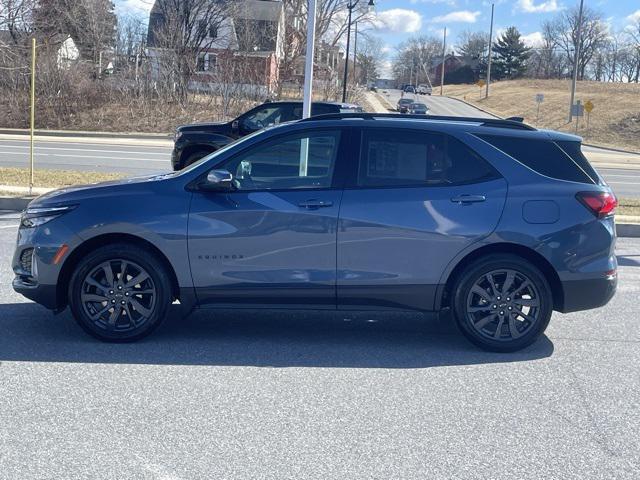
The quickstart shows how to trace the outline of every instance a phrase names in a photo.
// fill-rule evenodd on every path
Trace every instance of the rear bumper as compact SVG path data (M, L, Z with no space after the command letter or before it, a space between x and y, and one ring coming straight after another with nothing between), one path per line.
M616 293L618 275L612 275L603 278L583 280L575 280L562 282L564 297L563 308L559 311L566 313L591 309L600 307L606 305Z
M58 310L57 293L56 285L31 284L20 277L15 277L12 284L14 290L29 299L51 310Z

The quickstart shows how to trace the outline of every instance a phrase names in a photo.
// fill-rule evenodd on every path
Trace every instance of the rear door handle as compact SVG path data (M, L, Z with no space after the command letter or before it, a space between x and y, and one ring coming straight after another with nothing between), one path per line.
M455 203L464 204L484 202L487 198L483 195L478 195L464 194L451 198L451 201Z
M316 209L329 207L333 206L333 202L331 201L327 201L312 199L313 200L309 200L301 202L298 205L303 208L310 209Z

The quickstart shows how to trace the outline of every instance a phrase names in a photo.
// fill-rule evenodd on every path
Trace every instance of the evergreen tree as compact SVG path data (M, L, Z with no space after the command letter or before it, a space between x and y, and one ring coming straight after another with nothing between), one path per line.
M509 27L494 44L493 51L495 54L494 71L491 72L493 76L499 79L512 79L517 78L523 75L526 69L526 63L531 54L530 48L526 47L519 32L516 27Z

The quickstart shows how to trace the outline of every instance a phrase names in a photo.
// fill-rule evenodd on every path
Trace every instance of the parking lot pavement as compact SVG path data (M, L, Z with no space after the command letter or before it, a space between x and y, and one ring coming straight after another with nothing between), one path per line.
M199 313L183 320L174 315L149 340L129 345L104 345L84 335L66 312L57 316L11 292L9 264L15 238L17 219L0 216L0 478L191 479L207 478L340 479L378 478L481 479L631 479L640 477L640 325L640 240L619 239L620 283L618 294L607 307L591 312L554 316L546 336L525 351L514 354L491 354L476 350L459 337L445 315L440 319L410 314L324 314L309 312L245 312Z

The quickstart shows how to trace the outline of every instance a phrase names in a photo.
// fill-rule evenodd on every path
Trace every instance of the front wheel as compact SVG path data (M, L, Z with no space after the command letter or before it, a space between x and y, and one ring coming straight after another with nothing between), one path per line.
M210 151L200 150L197 151L192 153L188 156L184 162L183 168L185 168L196 162L206 156L209 155Z
M545 330L550 320L553 308L553 302L551 290L543 274L534 265L520 257L513 255L499 254L485 257L468 266L459 278L454 288L453 308L454 316L461 331L472 343L486 350L501 352L509 352L522 349L536 341Z
M116 342L131 342L147 336L159 325L166 315L172 298L168 272L160 260L154 255L134 245L126 244L115 244L98 248L80 261L72 276L69 287L69 303L75 319L86 332L103 341Z

